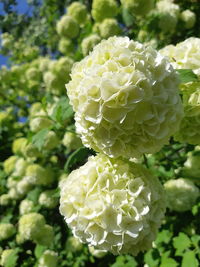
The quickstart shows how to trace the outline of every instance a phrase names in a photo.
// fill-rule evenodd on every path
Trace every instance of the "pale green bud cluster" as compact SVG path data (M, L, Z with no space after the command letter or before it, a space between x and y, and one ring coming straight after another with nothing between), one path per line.
M35 185L47 185L51 184L54 180L54 174L52 170L52 169L43 167L38 164L30 164L27 168L26 170L25 177L28 180L30 184Z
M179 5L175 4L171 1L166 0L162 0L162 1L157 2L157 10L160 16L159 23L159 25L160 29L164 32L172 32L175 30L178 20L180 13L180 9Z
M200 159L200 150L197 146L193 152L188 152L187 156L187 160L185 161L184 166L182 170L183 174L187 177L197 178L198 181L200 177L200 163L199 165Z
M121 29L119 25L118 24L117 20L112 18L107 18L109 19L104 19L99 25L100 36L103 38L107 39L108 38L115 35L120 35L121 31Z
M5 240L9 238L14 235L16 231L14 225L9 223L0 223L0 241Z
M11 156L7 159L4 161L3 165L5 173L8 174L12 173L15 167L15 165L18 159L19 159L18 156L12 155L14 156Z
M87 10L86 6L79 2L75 2L77 1L74 2L70 5L67 7L67 14L76 20L78 24L85 24L85 23L87 19Z
M57 33L62 37L74 38L78 36L79 32L79 25L75 19L71 16L67 15L65 15L61 17L61 18L57 23L56 30L57 28Z
M127 9L131 13L132 13L137 16L144 16L148 14L153 8L154 6L154 0L120 0L123 7Z
M93 47L98 44L101 40L101 38L96 34L92 34L88 36L82 40L81 47L82 51L84 56L88 55L91 50L92 52Z
M182 84L180 88L183 98L183 103L185 115L181 122L179 130L175 135L175 139L180 142L184 143L187 142L187 143L196 145L200 144L200 134L199 130L200 124L200 82L188 82L190 83Z
M182 142L186 142L192 144L200 144L200 135L199 131L200 121L200 82L190 82L182 84L180 88L183 97L183 101L184 111L185 115L181 122L179 130L175 135L176 140ZM172 65L177 69L192 69L198 76L200 73L200 56L198 47L200 46L200 38L191 37L182 42L178 43L176 46L172 45L167 46L159 51L170 59Z
M57 267L58 265L58 254L55 252L50 250L46 250L40 258L39 261L38 267Z
M61 38L59 41L58 50L62 53L64 54L69 55L73 52L74 48L74 46L73 42L69 39L65 38Z
M190 210L195 203L199 195L199 190L191 180L180 178L179 179L167 181L164 185L167 197L167 206L172 210L174 210L180 212L184 212Z
M10 194L2 194L0 197L0 206L7 206L11 203L11 199L9 195Z
M13 36L7 32L3 33L1 35L1 43L2 47L6 49L10 49L12 47L14 40Z
M81 61L74 65L71 75L71 80L66 86L69 98L75 112L76 129L81 138L84 145L88 147L92 148L96 151L104 153L111 157L138 157L144 153L153 153L158 151L168 142L169 138L178 128L183 115L183 110L178 88L179 82L178 75L166 58L152 48L131 40L127 37L111 37L107 40L104 40L94 48L92 52Z
M45 191L44 191L40 194L39 199L38 201L40 205L46 208L51 209L55 208L58 204L58 199L59 198L55 197L56 191L54 190L47 190Z
M73 236L72 236L67 239L66 248L68 251L76 252L80 251L83 247L83 244L78 240L80 239L78 239Z
M53 122L47 117L43 116L38 117L40 116L33 118L30 119L30 121L29 125L32 132L37 132L45 128L47 128L51 126L52 126Z
M23 154L24 149L27 144L27 139L23 137L15 139L12 145L12 150L14 154L24 155Z
M118 12L117 0L93 0L92 5L92 9L91 13L94 20L98 22L99 22L105 19L106 18L111 18L116 16Z
M38 244L43 245L50 245L53 240L54 236L53 229L51 226L46 224L44 216L38 213L30 213L22 216L19 221L18 234L17 240L19 243L23 242L27 240L31 240Z
M74 133L70 132L66 132L64 136L62 141L63 145L67 147L68 149L75 150L82 146L83 146L80 138Z
M188 10L184 10L180 15L181 20L185 23L185 25L186 29L190 29L193 28L196 22L196 14L190 10L186 9Z
M49 91L56 95L60 95L61 93L65 92L65 88L64 84L67 78L68 81L69 79L69 74L71 70L71 68L73 64L74 63L72 59L68 57L62 57L59 59L51 62L51 63L48 71L44 73L43 77L44 81L47 91Z
M60 141L59 140L55 132L53 131L49 131L45 139L45 143L44 143L43 147L45 150L49 150L53 149L58 146Z
M114 254L128 253L135 255L139 252L150 248L151 244L155 237L165 211L165 201L162 186L156 178L151 175L148 171L140 165L125 161L115 159L111 159L104 155L99 154L95 157L90 157L87 163L78 169L72 172L64 182L61 189L60 211L71 229L75 237L79 239L82 243L87 243L97 249L110 251Z
M29 162L27 162L24 158L20 158L16 161L15 166L15 168L12 174L12 176L24 176L24 175L26 171L27 166L28 168Z
M33 212L34 208L34 204L33 201L26 199L25 199L21 201L19 207L19 211L20 215L28 214L29 213Z

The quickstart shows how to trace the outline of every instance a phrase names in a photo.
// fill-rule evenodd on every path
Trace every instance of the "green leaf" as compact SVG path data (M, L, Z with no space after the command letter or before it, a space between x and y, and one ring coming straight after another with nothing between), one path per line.
M161 263L160 267L174 267L178 266L178 264L174 259L170 258L162 257L161 259Z
M74 169L75 169L77 164L82 162L87 159L87 158L89 154L90 150L84 147L82 147L80 148L75 151L69 156L65 165L64 168L67 172L69 172Z
M73 115L73 110L69 103L69 101L67 97L61 97L61 98L57 103L53 111L52 118L54 120L60 123L62 123L67 120L70 119Z
M181 232L182 233L179 233L178 237L174 237L173 240L173 245L176 250L176 251L175 255L177 256L181 256L183 255L185 250L190 247L191 243L191 241L187 235Z
M194 251L186 251L188 252L184 253L182 261L181 267L197 267L199 266L198 263L197 259L196 259Z
M185 83L198 81L198 76L190 69L177 69L175 70L179 73L179 77L181 81L181 83Z
M133 25L135 19L134 18L133 14L131 14L127 8L122 8L122 14L123 20L126 26L128 27L132 25Z
M46 248L45 246L37 245L36 246L34 252L36 258L38 259L42 256L43 252L47 249Z
M168 244L171 240L173 234L168 230L162 230L162 231L158 233L157 238L155 242L157 246L160 246L162 242L163 243Z
M20 250L16 249L7 257L5 267L15 267L18 259L18 251Z
M37 204L39 196L42 191L42 189L38 187L30 191L27 195L27 199L28 199L34 202L34 204Z
M159 253L156 249L152 249L150 250L145 254L144 259L145 263L150 267L155 267L159 266L160 259L160 255Z
M46 128L41 130L32 137L32 143L40 150L41 150L45 142L47 134L48 134L49 130L50 129Z

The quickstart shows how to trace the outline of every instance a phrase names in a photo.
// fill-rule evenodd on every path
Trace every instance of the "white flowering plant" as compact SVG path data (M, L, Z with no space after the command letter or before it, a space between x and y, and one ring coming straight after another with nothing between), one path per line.
M118 0L22 1L8 0L1 4L0 35L0 196L0 265L4 267L98 267L102 266L109 267L158 267L199 266L200 258L200 235L199 231L200 197L200 59L200 37L199 33L200 17L200 6L198 0ZM2 54L6 63L2 65ZM24 11L20 8L25 2Z

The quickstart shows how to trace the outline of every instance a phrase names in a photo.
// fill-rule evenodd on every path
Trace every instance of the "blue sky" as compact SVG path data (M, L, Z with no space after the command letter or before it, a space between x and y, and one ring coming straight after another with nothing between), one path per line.
M19 14L23 14L27 12L31 15L31 11L30 8L27 3L27 0L17 0L17 5L14 9L13 7L13 11L17 11ZM5 65L7 62L7 57L4 57L4 56L0 54L0 66ZM3 14L3 5L4 4L0 3L0 14Z

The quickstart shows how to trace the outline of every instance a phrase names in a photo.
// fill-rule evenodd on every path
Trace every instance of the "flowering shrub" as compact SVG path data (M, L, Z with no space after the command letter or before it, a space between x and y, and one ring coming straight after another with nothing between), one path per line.
M23 11L16 1L10 0L1 5L0 44L0 62L7 62L0 69L0 244L0 265L4 267L86 267L91 266L119 267L123 266L140 267L198 266L199 258L200 171L199 162L199 99L200 69L199 42L200 6L197 0L144 0L40 1L27 1ZM168 207L164 218L166 192Z

